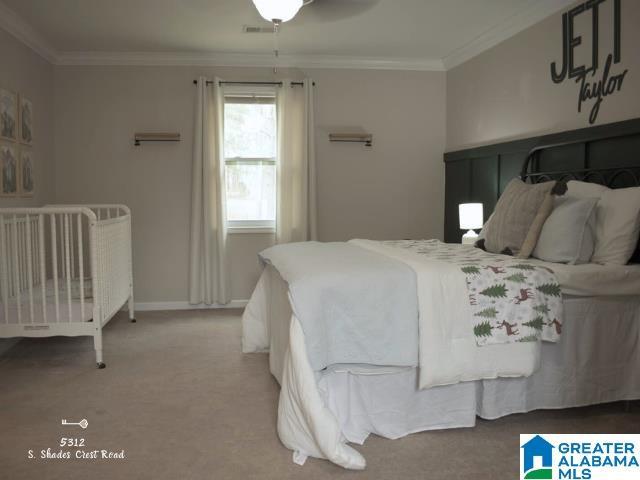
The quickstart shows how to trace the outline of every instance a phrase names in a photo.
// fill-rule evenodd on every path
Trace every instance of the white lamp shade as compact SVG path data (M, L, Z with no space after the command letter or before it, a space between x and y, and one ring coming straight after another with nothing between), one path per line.
M283 22L286 22L292 19L303 5L303 0L253 0L253 2L261 16L265 19L272 22L276 20Z
M460 229L469 230L482 228L483 224L483 203L467 203L459 205L459 215Z

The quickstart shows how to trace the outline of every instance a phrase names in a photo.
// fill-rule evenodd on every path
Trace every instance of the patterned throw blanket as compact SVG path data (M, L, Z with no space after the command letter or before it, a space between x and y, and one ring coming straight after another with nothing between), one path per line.
M443 243L437 240L401 240L381 242L388 246L406 249L434 260L438 260L459 266L462 273L466 276L467 292L460 292L460 299L469 302L473 315L472 327L478 346L518 342L557 341L562 331L562 302L561 289L552 270L542 266L508 256L491 254L477 248Z

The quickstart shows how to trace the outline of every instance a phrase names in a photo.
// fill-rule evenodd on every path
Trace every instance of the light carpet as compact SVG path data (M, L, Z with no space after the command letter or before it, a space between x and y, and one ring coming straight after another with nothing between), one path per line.
M640 433L640 410L636 402L627 408L621 403L578 409L533 412L492 421L478 421L476 428L424 432L393 441L373 436L357 448L367 458L368 466L365 472L348 472L325 461L310 459L303 468L292 463L290 451L281 446L275 430L279 387L269 373L267 355L259 354L243 355L240 351L240 310L174 312L145 312L138 314L138 323L131 324L121 314L104 329L105 370L96 369L91 338L24 339L0 356L0 479L31 479L298 479L311 480L329 478L370 479L396 479L517 478L519 456L518 433ZM125 451L126 459L102 459L40 460L40 449L57 450L62 437L85 438L85 451L102 450ZM90 423L87 428L60 425L63 418L76 423L84 418ZM27 458L31 449L35 458Z

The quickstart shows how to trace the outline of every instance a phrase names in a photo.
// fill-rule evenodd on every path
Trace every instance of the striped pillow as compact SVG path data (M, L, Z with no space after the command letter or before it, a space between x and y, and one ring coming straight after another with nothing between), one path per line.
M557 182L553 181L536 184L527 184L515 177L506 187L497 204L492 218L486 227L485 238L485 247L488 252L513 255L522 258L527 258L531 255L546 219L550 214L553 208L553 196L552 192Z

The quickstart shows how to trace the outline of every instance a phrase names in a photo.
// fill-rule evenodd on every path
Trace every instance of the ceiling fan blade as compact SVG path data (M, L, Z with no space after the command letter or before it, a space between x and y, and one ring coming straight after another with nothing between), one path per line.
M314 0L302 8L298 15L293 21L301 24L308 21L319 22L328 22L340 20L361 14L372 8L378 4L381 0Z

